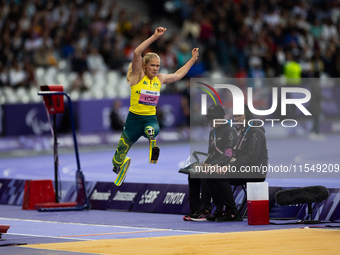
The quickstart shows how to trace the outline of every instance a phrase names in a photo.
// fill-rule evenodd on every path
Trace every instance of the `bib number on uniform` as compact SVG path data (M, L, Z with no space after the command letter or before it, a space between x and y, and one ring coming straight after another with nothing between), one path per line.
M157 106L160 95L160 92L158 91L154 91L142 89L140 95L139 100L139 104L141 104L153 106Z

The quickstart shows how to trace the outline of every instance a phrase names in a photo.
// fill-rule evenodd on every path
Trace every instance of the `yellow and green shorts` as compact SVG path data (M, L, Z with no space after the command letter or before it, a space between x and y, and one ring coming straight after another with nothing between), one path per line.
M158 135L160 128L157 120L156 115L138 115L131 112L129 112L129 113L126 120L123 131L130 141L134 143L142 136L148 138L147 131L149 128L153 128L154 132L154 138Z

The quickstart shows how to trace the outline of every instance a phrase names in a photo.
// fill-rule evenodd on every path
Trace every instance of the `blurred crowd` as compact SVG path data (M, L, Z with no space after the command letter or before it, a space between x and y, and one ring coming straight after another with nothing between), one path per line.
M45 68L53 66L57 68L60 60L67 60L71 65L71 71L79 74L72 85L76 89L82 90L87 89L82 81L82 74L87 71L93 73L111 70L121 70L125 63L131 60L132 48L141 40L152 33L149 21L144 19L137 13L127 13L126 9L117 7L117 2L113 1L91 0L81 0L73 1L31 0L13 1L1 0L0 11L0 59L1 85L7 85L15 88L23 86L28 87L36 85L35 70L39 66Z
M290 77L291 73L301 77L318 77L323 74L332 77L339 77L340 71L339 31L340 27L340 2L332 0L252 0L214 1L199 1L190 0L186 1L173 1L173 5L168 8L168 13L177 13L177 22L182 26L182 35L193 45L199 44L203 45L203 61L207 71L221 70L226 75L234 77L277 77L283 75Z
M144 14L117 7L117 2L98 0L55 1L49 0L18 0L14 1L0 0L0 86L25 87L38 86L35 71L37 67L59 67L58 63L62 60L67 60L71 65L71 71L78 74L70 89L88 90L83 80L83 72L98 73L116 69L124 75L126 64L131 61L134 48L147 37L152 34L160 18L171 18L181 33L172 33L168 29L169 35L156 41L147 51L155 51L160 55L162 68L168 72L172 72L183 65L191 56L191 50L195 47L200 47L200 58L190 71L187 77L211 77L215 73L231 77L246 77L257 78L286 76L315 77L325 75L332 77L340 77L340 52L339 48L340 12L340 1L322 0L297 1L289 0L199 0L144 1L150 5L149 13Z

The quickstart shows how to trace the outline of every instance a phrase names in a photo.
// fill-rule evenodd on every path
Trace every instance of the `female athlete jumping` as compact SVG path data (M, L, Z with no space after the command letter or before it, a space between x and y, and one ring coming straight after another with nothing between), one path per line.
M199 54L197 47L192 50L192 57L187 63L174 73L170 74L166 74L158 73L160 66L160 57L155 53L148 53L143 57L141 56L144 50L156 40L164 34L167 28L159 27L155 30L153 35L140 44L134 51L132 62L130 63L127 75L127 80L131 88L131 92L129 113L127 117L125 125L112 161L114 167L113 171L118 174L115 184L119 186L123 182L131 160L126 155L133 144L142 136L146 137L149 141L150 145L150 152L149 163L157 163L159 153L159 149L156 145L155 137L159 134L159 125L156 116L156 108L159 98L161 85L175 82L183 78L187 73L198 58Z

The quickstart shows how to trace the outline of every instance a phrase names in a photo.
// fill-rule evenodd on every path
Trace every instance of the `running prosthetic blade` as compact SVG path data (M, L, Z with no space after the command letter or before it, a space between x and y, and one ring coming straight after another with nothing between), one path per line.
M123 163L120 167L120 172L119 172L117 177L115 181L114 180L114 184L117 186L120 186L123 182L124 181L128 170L131 162L131 159L128 157L126 157Z
M151 163L156 164L158 161L159 156L160 152L160 148L156 146L154 148L153 146L151 158Z
M150 144L149 157L149 163L151 164L155 164L157 163L160 151L159 147L156 146L156 140L150 140Z

